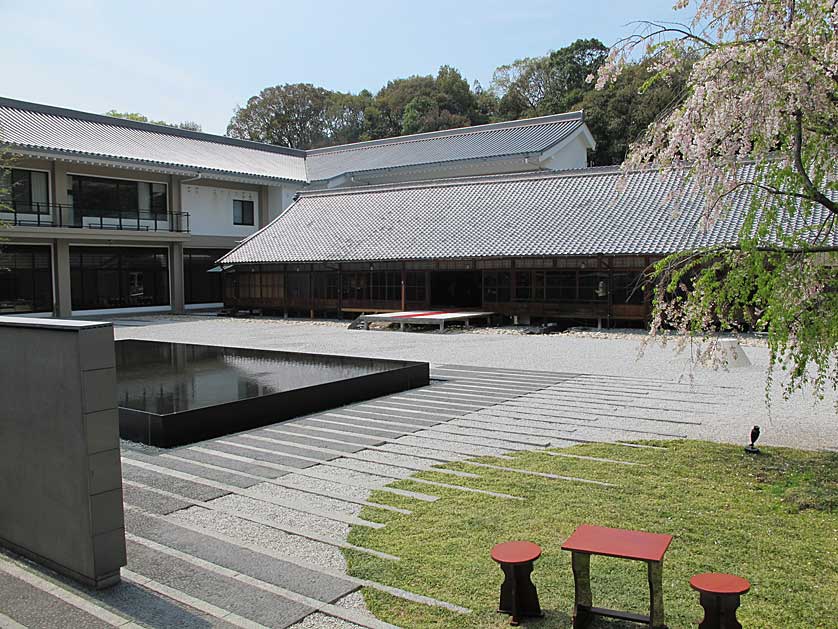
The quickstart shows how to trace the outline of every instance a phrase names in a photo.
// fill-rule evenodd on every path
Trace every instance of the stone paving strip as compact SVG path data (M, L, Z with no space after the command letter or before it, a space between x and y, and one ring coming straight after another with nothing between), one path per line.
M27 623L40 624L61 623L67 621L79 623L75 626L93 627L124 627L132 629L138 627L131 619L114 613L34 572L23 567L17 562L0 555L0 591L4 592L3 603L13 605L8 611Z
M230 494L245 496L252 499L268 502L280 507L313 515L322 518L335 520L346 524L362 526L373 528L384 528L382 524L365 520L359 518L313 508L298 501L273 498L262 496L248 488L243 489L229 484L217 482L203 477L181 472L157 465L151 464L131 458L126 458L123 462L149 470L216 488Z
M365 482L356 476L349 476L345 474L336 477L332 472L336 468L324 469L323 465L314 468L298 469L278 464L259 461L260 465L273 467L300 476L304 476L350 486L368 489L376 489L410 498L431 502L437 500L438 496L417 492L397 489L384 486L378 487L378 482ZM213 458L223 459L227 458L235 460L248 461L257 461L254 459L242 456L196 447L179 451L179 456L186 456L194 453L205 454ZM370 478L369 474L363 473L361 477Z
M198 597L192 596L174 588L134 572L126 568L122 568L122 579L149 589L174 600L190 606L203 612L210 616L244 629L270 629L267 625L263 625L245 618L228 610L206 602Z
M185 521L178 521L174 523L179 527L191 531L197 535L213 539L223 544L238 548L238 552L249 552L284 563L294 564L299 568L319 573L327 577L344 581L356 587L368 587L382 591L402 599L451 610L460 613L469 613L469 609L440 600L372 581L348 575L340 571L322 567L314 566L309 562L297 560L292 556L274 551L259 544L251 544L236 537ZM162 525L172 523L172 519L145 513L149 517L158 519Z
M166 496L176 498L186 503L187 507L195 507L209 511L222 513L265 526L289 534L294 535L334 547L352 550L384 559L395 561L400 560L396 556L345 542L340 539L332 538L301 527L285 525L273 520L246 513L234 508L229 508L214 502L205 502L190 499L155 488L139 486L145 490ZM141 507L130 503L126 503L126 511L135 509L147 514ZM127 486L137 486L132 481L123 481Z
M345 620L369 629L395 629L396 626L379 620L371 615L351 609L342 608L259 579L191 555L165 545L161 544L130 534L126 534L126 539L181 560L213 573L230 578L235 579L259 589L311 608L327 615Z

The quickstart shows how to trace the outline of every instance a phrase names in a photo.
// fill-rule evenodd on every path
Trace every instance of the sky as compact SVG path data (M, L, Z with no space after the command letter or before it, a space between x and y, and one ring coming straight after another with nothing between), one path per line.
M303 82L341 91L377 90L393 78L432 74L445 63L457 67L470 82L477 80L487 87L496 67L524 57L542 55L580 38L597 37L608 45L631 32L634 20L686 20L687 14L672 11L673 0L529 0L525 2L487 0L293 1L242 0L226 2L77 0L71 2L0 0L0 22L6 35L0 38L0 96L101 113L111 110L138 112L156 120L198 122L207 133L224 133L234 110L267 86Z

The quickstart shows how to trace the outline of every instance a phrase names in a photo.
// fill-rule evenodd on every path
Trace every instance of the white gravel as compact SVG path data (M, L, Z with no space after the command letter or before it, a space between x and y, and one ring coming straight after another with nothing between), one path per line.
M289 488L269 483L261 483L248 488L261 496L292 501L326 512L334 511L348 515L357 515L362 507L356 504Z
M345 539L350 526L344 523L314 515L290 509L238 495L230 494L210 501L210 505L217 505L236 512L261 518L289 527L315 532L322 536L326 536L333 539Z
M283 483L291 484L302 489L313 491L319 491L332 493L358 500L366 500L371 490L364 488L301 475L299 474L289 474L281 478ZM345 478L342 480L349 480Z
M252 545L274 551L312 565L328 569L342 571L346 570L346 562L339 548L302 537L288 534L270 527L255 523L220 512L215 512L199 507L191 507L166 516L176 522L180 521L220 533Z

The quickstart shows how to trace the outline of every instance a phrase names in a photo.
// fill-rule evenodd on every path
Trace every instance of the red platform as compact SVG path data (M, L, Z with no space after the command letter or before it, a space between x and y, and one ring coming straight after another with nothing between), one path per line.
M751 584L748 580L735 575L718 573L706 573L693 576L690 580L690 585L694 590L711 594L722 595L739 595L749 592Z
M492 549L491 553L492 559L501 564L521 564L531 562L539 558L541 554L541 549L537 544L526 541L513 541L495 545Z
M563 550L608 556L629 559L658 562L663 560L664 555L672 540L672 535L649 533L645 532L588 525L581 525L575 531L565 542L562 546Z

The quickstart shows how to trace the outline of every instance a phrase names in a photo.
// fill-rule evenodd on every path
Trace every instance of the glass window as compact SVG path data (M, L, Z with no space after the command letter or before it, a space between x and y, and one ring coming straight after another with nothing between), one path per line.
M510 301L511 287L511 273L507 271L484 271L484 301L488 303L504 303Z
M577 292L576 271L562 271L560 272L550 272L546 273L546 289L545 300L548 302L573 301L577 300Z
M414 272L408 271L406 274L406 301L411 302L425 302L426 298L426 274L423 272Z
M609 290L608 275L603 273L589 272L579 274L579 301L598 301L607 299Z
M615 272L612 276L613 297L612 298L614 304L627 304L642 305L644 301L643 282L644 277L643 273L633 272Z
M72 175L72 205L86 216L116 218L120 216L137 217L137 212L165 213L167 208L167 193L165 184L90 177Z
M254 205L253 201L239 200L233 200L233 223L236 225L254 225Z
M0 314L35 312L50 312L53 308L51 255L49 246L4 245L0 242Z
M532 272L516 272L515 277L516 284L515 295L516 300L520 300L527 301L533 299Z
M89 309L169 305L168 255L166 248L114 247L70 247L71 299L73 309Z
M202 303L217 303L223 301L222 296L223 272L213 270L218 268L215 262L228 251L221 249L185 249L184 254L184 280L185 302L189 304Z
M2 201L10 205L15 212L22 213L49 214L49 205L48 176L46 172L17 169L13 169L9 171L3 171L0 185L3 195Z

